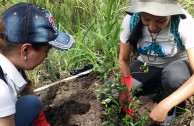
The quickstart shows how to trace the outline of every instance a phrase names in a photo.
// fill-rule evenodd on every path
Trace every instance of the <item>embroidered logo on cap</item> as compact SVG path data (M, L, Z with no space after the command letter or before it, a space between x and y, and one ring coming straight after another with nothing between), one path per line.
M48 12L49 14L49 18L48 16L49 21L52 25L55 30L57 31L57 28L53 17L50 12Z

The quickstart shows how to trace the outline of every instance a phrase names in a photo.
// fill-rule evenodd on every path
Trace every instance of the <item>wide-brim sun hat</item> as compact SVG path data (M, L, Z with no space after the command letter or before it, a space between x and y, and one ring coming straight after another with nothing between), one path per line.
M61 31L58 31L57 27L55 23L54 18L51 13L47 10L37 5L34 5L30 3L26 3L22 2L14 5L9 8L3 12L2 17L2 21L3 21L6 33L6 39L9 41L19 43L47 43L51 46L57 49L62 50L68 50L74 45L75 41L73 37L73 36Z
M134 13L139 13L144 12L157 16L165 16L180 15L181 18L184 19L186 18L186 16L183 11L183 8L181 7L177 4L177 0L131 0L131 3L129 7L126 11L126 13L130 14L131 16Z

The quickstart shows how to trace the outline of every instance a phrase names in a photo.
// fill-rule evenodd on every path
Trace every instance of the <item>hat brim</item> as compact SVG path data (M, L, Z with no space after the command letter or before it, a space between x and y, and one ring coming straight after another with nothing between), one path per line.
M183 20L184 18L185 20L186 16L183 11L181 7L177 5L173 4L165 4L153 2L146 2L142 3L144 2L140 2L136 3L130 6L126 11L126 13L130 14L131 16L134 13L146 12L147 13L158 16L165 16L180 15Z
M69 50L74 44L75 42L75 38L74 40L73 36L70 35L60 31L58 32L58 36L55 40L48 42L49 45L59 50L63 50L61 51L65 50Z

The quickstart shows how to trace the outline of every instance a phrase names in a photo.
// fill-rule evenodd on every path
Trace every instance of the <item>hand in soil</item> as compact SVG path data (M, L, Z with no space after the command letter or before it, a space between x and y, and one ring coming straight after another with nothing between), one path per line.
M168 111L167 112L163 109L162 109L161 105L163 104L161 103L157 104L153 107L153 109L150 114L150 118L154 121L157 122L164 122L167 117Z

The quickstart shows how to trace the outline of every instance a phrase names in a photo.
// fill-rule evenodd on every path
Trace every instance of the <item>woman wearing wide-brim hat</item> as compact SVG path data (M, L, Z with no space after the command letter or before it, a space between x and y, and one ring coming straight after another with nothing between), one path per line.
M165 122L160 125L165 125L171 121L175 116L176 111L175 111L174 107L179 104L185 100L194 93L192 89L194 85L194 76L191 75L194 70L194 31L194 21L191 15L187 12L181 7L177 4L177 0L132 0L130 6L126 11L127 14L123 20L122 25L122 30L120 34L120 50L119 55L120 73L124 76L132 76L134 81L133 82L133 86L136 88L142 87L144 89L151 88L162 87L162 94L154 101L159 104L151 111L150 116L154 121L159 122ZM132 48L138 51L140 55L137 59L131 63L129 61ZM148 73L139 73L140 67L146 62L149 68ZM133 74L133 72L139 72Z

